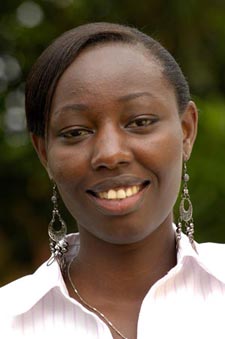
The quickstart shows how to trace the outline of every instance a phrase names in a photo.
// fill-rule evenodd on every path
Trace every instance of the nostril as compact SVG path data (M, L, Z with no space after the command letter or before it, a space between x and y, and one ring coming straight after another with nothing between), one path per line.
M128 166L129 165L131 161L130 160L128 161L120 161L118 165L121 166Z
M114 169L121 166L125 166L130 163L133 157L131 149L125 144L125 142L122 143L122 139L119 143L118 138L114 137L114 138L111 136L110 140L101 139L101 144L100 142L96 145L95 143L94 148L94 149L91 161L91 164L94 169Z
M125 162L118 162L114 163L108 163L102 164L96 167L98 168L95 169L106 169L113 170L119 167L125 166L129 163Z
M112 170L118 168L118 167L127 166L130 162L130 160L121 159L121 156L120 158L116 156L114 157L102 158L94 159L94 161L92 161L92 167L96 170L104 169L108 169Z

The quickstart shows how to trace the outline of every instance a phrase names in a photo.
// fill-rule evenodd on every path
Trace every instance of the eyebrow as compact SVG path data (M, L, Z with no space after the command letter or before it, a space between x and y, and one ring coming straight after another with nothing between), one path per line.
M121 102L132 100L142 96L146 96L153 97L153 95L149 92L136 92L138 93L133 93L122 96L119 99L119 101L123 101Z
M63 113L63 112L71 110L73 111L82 112L87 111L89 107L87 105L80 103L76 103L71 105L66 105L64 106L60 109L55 112L55 114ZM153 97L153 95L149 92L139 92L135 93L131 93L126 95L124 95L118 98L118 101L121 102L129 101L143 96Z
M69 110L81 112L87 110L88 108L88 106L84 104L78 103L74 103L76 104L66 105L64 106L58 110L53 113L56 114L56 115L60 113L63 113L65 111L69 111Z

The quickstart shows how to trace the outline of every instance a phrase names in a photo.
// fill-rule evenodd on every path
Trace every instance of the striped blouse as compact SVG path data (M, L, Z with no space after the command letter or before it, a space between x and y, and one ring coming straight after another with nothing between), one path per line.
M153 285L145 297L143 301L139 315L137 335L137 339L185 339L196 338L225 339L225 245L209 243L197 244L198 255L192 248L184 234L181 240L181 245L177 255L177 265L173 268L162 278ZM21 278L5 286L0 289L0 338L55 339L59 338L90 339L112 339L111 332L105 323L95 314L89 311L78 302L69 296L68 292L58 265L55 260L52 265L48 266L44 263L34 274ZM72 234L67 237L71 248L67 256L74 256L79 249L79 234Z

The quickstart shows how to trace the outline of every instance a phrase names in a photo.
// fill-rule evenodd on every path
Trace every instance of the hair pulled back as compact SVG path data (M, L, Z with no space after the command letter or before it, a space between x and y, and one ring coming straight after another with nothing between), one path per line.
M66 32L59 37L42 53L33 66L30 72L26 83L25 96L25 104L28 130L37 135L44 137L53 95L60 77L67 68L85 47L106 42L121 42L134 45L140 44L146 48L152 56L162 64L164 75L174 88L177 100L180 115L184 110L190 98L189 86L178 64L169 52L158 42L149 36L132 27L116 24L104 23L93 23L79 26Z

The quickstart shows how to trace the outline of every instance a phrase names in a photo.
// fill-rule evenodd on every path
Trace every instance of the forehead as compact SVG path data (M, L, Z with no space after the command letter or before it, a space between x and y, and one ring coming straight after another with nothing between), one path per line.
M148 50L141 46L128 44L117 42L106 43L88 47L79 54L72 63L65 71L58 82L53 98L52 106L60 104L60 101L72 100L76 97L89 98L94 100L98 97L116 97L140 91L150 91L153 95L160 96L174 96L173 89L163 74L163 67Z

